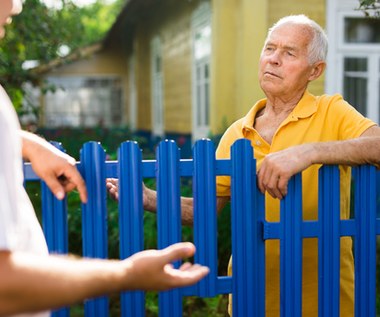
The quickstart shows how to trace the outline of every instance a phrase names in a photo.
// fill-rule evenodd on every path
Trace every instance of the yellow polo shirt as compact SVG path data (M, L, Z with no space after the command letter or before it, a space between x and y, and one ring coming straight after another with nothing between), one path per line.
M306 91L298 104L276 131L271 144L267 143L253 127L256 114L266 105L266 99L262 99L255 104L246 116L232 124L224 134L219 144L216 154L217 158L230 158L230 146L238 139L245 138L250 140L254 150L254 156L259 167L265 155L296 145L304 143L343 140L358 137L370 127L375 125L374 122L364 117L339 95L328 96L330 95L314 96ZM318 316L318 245L317 238L303 240L303 285L302 306L303 316ZM280 297L279 292L279 240L266 240L266 316L279 316ZM353 316L354 290L354 272L351 237L341 238L341 287L340 312L343 317ZM316 220L318 209L318 170L321 165L314 165L302 172L303 206L303 220ZM341 219L349 219L350 195L350 183L351 179L349 167L341 167ZM279 201L266 194L266 221L279 221ZM230 196L230 176L218 176L217 181L217 196Z

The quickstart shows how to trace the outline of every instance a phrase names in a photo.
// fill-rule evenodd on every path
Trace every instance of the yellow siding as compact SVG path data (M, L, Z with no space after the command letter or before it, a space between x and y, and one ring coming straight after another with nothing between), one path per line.
M136 58L135 73L137 100L137 129L147 130L151 130L151 120L150 79L150 46L149 37L146 33L146 28L139 28L136 34L135 43L135 56Z
M226 127L226 123L231 123L231 116L234 116L236 104L236 67L235 63L237 58L236 45L236 1L222 0L214 0L212 4L212 47L211 70L211 90L210 94L211 110L210 116L211 122L211 131L214 133L221 133Z
M136 56L138 60L137 65L137 86L138 96L137 100L138 108L138 129L142 129L151 130L151 87L150 83L151 79L150 58L150 42L155 36L159 36L161 43L163 72L164 114L164 129L166 132L183 133L191 133L192 104L191 103L191 67L192 63L191 56L191 14L194 9L198 5L199 1L183 2L174 1L170 1L160 6L151 19L144 20L138 27L138 31L135 41Z
M165 128L167 132L186 133L191 132L192 116L192 74L191 69L192 65L191 46L191 13L193 9L194 3L190 6L186 4L182 9L178 8L179 4L177 0L177 3L165 12L164 23L161 30L164 78L165 106Z
M211 69L212 73L211 98L211 129L213 133L222 133L227 126L245 114L255 101L263 96L258 84L258 62L261 49L266 33L267 26L266 22L267 0L254 1L250 0L214 0L212 7L213 48Z
M239 109L238 107L237 117L244 116L251 107L254 102L264 96L259 87L258 77L259 61L260 54L266 34L266 20L264 12L265 12L267 5L267 0L254 1L248 0L243 0L240 8L239 9L238 30L241 30L241 38L237 47L238 54L237 67L240 73L240 79L241 83L239 86L240 90L237 91Z

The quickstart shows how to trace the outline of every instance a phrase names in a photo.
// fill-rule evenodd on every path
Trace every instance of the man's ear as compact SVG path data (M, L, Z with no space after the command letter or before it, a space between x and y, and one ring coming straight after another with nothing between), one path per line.
M323 61L318 61L320 62L316 62L312 67L309 78L309 82L310 82L317 79L318 78L322 75L326 67L326 63Z

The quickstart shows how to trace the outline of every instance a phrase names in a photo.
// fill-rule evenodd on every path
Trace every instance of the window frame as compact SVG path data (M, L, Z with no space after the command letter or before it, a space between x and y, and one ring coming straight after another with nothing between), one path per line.
M163 137L164 135L164 122L165 118L164 107L164 81L163 62L161 44L161 40L159 36L155 36L151 41L151 102L151 115L152 133L154 136ZM157 57L161 58L160 59L160 71L158 72L155 70L157 69L156 64Z
M366 58L368 63L367 78L367 93L366 116L376 122L380 123L380 102L379 104L380 93L378 88L380 81L380 43L347 43L344 38L345 26L345 18L364 18L363 12L353 10L346 7L336 8L340 5L346 5L347 3L333 1L329 6L327 26L332 25L328 28L329 42L329 50L327 62L327 68L325 84L325 91L330 94L340 93L344 96L344 79L345 75L344 62L345 58Z
M61 113L60 120L48 122L49 119L47 115L49 112L53 114L59 114L56 105L54 111L50 111L46 108L49 107L49 98L55 98L54 94L61 91L66 94L65 98L69 98L73 102L72 96L81 92L81 89L93 89L95 87L82 85L90 80L95 81L101 81L105 80L119 84L118 91L120 95L118 116L116 116L112 112L113 107L102 107L102 114L97 119L101 122L106 116L109 120L102 124L107 127L119 126L123 124L123 115L120 117L120 111L122 114L123 104L123 99L122 78L116 75L98 76L86 76L69 75L65 76L50 76L46 77L47 82L56 86L56 92L48 92L48 94L44 95L44 103L43 126L53 128L62 127L88 127L90 128L99 126L96 124L90 124L85 122L83 123L81 118L84 116L88 117L91 112L85 111L89 109L88 104L86 104L86 108L83 113L83 109L79 109L76 114L69 109ZM110 102L112 102L113 94L113 88L110 92ZM118 117L120 122L116 124L112 119ZM80 103L82 100L73 100ZM108 110L108 115L103 111Z
M128 111L129 115L128 121L130 130L132 131L136 131L137 127L137 97L136 82L135 59L135 55L133 54L129 57L128 62L128 95L129 107Z
M354 11L340 11L338 14L338 49L342 51L346 51L348 50L352 52L356 52L360 53L364 51L378 53L380 50L380 43L347 43L344 41L345 23L345 18L365 18L362 12Z
M192 56L192 138L193 142L202 138L208 137L210 130L211 97L210 95L211 89L211 73L212 37L211 10L209 2L204 2L192 13L191 26ZM196 59L195 54L195 36L202 28L209 26L211 30L210 43L210 54L200 59ZM206 93L204 89L201 89L202 93L201 99L202 104L198 106L198 89L199 83L197 79L197 69L200 65L203 72L206 64L208 68L208 77L205 81L203 75L201 78L203 86L208 85L208 92ZM206 100L205 102L206 94L208 97L208 114L205 114ZM198 119L197 118L201 116L200 122L207 122L204 124L199 124ZM205 121L208 117L208 122Z

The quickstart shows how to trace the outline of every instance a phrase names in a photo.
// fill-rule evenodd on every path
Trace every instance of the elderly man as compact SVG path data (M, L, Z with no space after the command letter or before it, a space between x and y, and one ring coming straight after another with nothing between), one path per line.
M286 17L280 20L270 29L260 57L259 81L266 98L257 102L245 117L234 123L225 133L218 147L217 154L219 158L228 158L231 144L240 137L251 140L258 166L258 184L261 191L266 192L266 221L279 221L279 200L286 195L288 181L291 176L303 170L303 219L308 220L317 219L318 193L317 181L319 164L347 164L378 163L380 145L378 138L368 139L362 137L380 135L380 130L375 123L364 117L338 95L330 96L313 96L306 90L310 82L320 77L324 70L327 50L327 38L320 26L304 15ZM318 260L317 239L305 239L303 245L303 316L317 316L318 290L317 284ZM267 316L277 316L279 311L279 242L272 240L266 242L266 275L267 299L266 306ZM354 274L351 238L344 238L341 242L341 316L353 316L353 278ZM348 167L341 167L341 217L345 219L349 218L349 208L350 172ZM230 193L230 180L226 177L220 177L218 181L218 195L228 197ZM358 139L342 142L354 138Z
M380 129L375 123L361 115L339 95L314 96L307 91L308 83L322 76L326 63L327 37L319 25L304 15L282 17L269 31L260 58L259 77L260 85L267 98L258 101L245 116L231 125L224 134L217 149L217 158L229 158L231 145L238 139L245 138L251 141L258 166L258 185L261 191L266 194L266 221L279 221L279 201L287 194L287 185L290 177L303 170L303 219L308 220L317 218L318 196L317 177L320 164L332 164L351 165L369 163L378 165L380 158ZM316 239L305 239L303 243L303 316L318 316L318 256ZM279 294L279 241L270 240L266 242L266 316L279 316L280 299ZM354 270L351 238L342 238L341 245L341 316L353 316L354 298ZM347 166L341 167L341 217L346 220L349 215L350 170ZM217 180L218 211L230 199L230 177L220 176ZM183 221L188 223L192 222L192 201L188 198L182 198ZM147 210L155 210L155 192L149 189L144 190L144 204ZM117 182L109 179L108 186L110 193L117 197Z
M172 268L171 262L194 254L195 249L192 243L180 243L159 251L149 250L138 253L123 261L105 260L75 259L71 257L48 255L46 243L42 231L23 186L22 168L22 156L30 161L35 171L49 186L58 199L62 199L67 191L78 188L82 201L86 203L87 195L84 181L75 167L75 160L69 156L60 152L47 142L34 135L20 130L16 114L6 93L0 85L0 146L2 150L0 164L0 316L7 316L22 313L22 316L51 316L46 310L72 304L85 299L119 291L140 289L145 290L160 290L189 285L197 282L208 273L208 268L194 264L186 263L179 269ZM10 16L21 12L22 7L21 0L0 0L0 39L5 35L4 25L11 22Z

